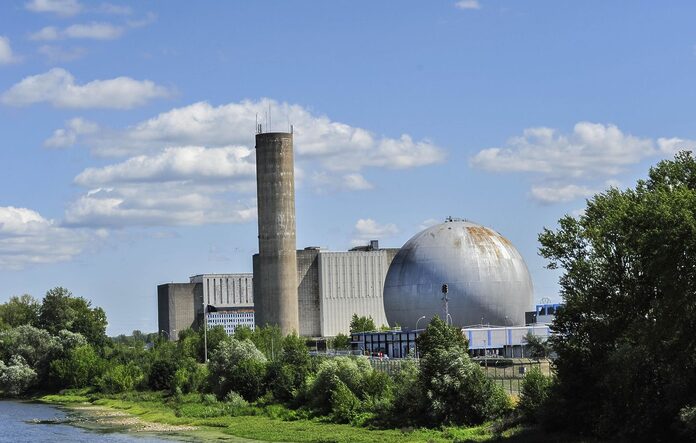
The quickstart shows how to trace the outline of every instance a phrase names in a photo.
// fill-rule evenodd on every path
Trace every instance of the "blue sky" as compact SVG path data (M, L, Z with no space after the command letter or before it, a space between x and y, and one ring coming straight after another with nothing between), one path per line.
M156 285L205 272L250 272L252 255L257 250L253 147L254 122L270 105L274 131L294 124L296 137L298 247L317 245L340 251L375 237L385 246L400 246L423 227L452 215L490 226L509 238L526 258L535 286L535 298L557 299L557 273L546 270L537 253L537 234L566 213L579 214L587 197L610 186L627 187L645 175L649 166L681 149L696 148L696 26L696 6L691 2L428 1L232 2L27 0L3 3L0 12L0 218L0 301L26 292L40 298L48 288L61 285L107 309L110 334L156 329Z

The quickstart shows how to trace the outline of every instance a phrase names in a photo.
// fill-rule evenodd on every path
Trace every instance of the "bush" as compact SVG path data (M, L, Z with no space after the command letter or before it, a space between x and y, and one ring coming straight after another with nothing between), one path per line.
M249 401L253 401L263 394L264 382L266 375L266 359L250 340L241 341L233 339L229 339L222 342L212 356L209 362L209 381L218 398L223 398L229 391L236 391Z
M340 380L336 380L334 389L331 392L330 403L331 401L332 420L338 423L350 423L355 417L359 411L361 406L361 402L349 388Z
M132 390L142 382L144 378L143 370L133 362L126 364L119 364L111 367L105 372L103 376L97 379L96 384L98 388L101 392L113 394Z
M172 385L173 389L179 389L184 393L199 392L207 389L207 380L209 375L207 365L197 363L197 362L194 358L188 357L183 360L174 375Z
M68 351L67 355L64 359L54 360L50 365L51 373L58 385L65 388L80 388L87 387L103 374L105 367L105 363L97 354L91 345L85 344Z
M688 406L681 409L679 415L679 420L683 427L683 433L686 438L692 441L696 440L696 406Z
M21 356L15 356L10 359L9 366L7 366L0 360L0 387L6 395L15 396L22 394L31 386L35 383L37 376L36 372L30 367L29 367Z
M174 386L174 379L177 369L177 362L172 359L158 359L153 362L150 368L148 376L148 386L154 390L172 390Z
M551 377L544 375L538 368L534 368L526 373L522 384L518 408L524 420L532 423L536 423L542 408L548 398L551 387L552 381Z
M500 386L496 384L486 376L481 368L476 362L472 361L466 352L460 349L446 349L437 347L427 353L421 362L419 385L423 390L422 395L427 398L429 403L426 416L430 425L476 425L492 419L498 418L511 409L511 404L507 395Z

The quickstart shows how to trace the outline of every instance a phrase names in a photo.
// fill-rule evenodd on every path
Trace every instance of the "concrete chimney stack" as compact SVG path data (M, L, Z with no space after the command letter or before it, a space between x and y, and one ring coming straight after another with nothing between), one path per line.
M254 265L254 293L256 322L257 326L279 325L284 335L293 332L299 333L296 243L296 229L294 183L293 133L270 132L256 134L256 161L259 253Z

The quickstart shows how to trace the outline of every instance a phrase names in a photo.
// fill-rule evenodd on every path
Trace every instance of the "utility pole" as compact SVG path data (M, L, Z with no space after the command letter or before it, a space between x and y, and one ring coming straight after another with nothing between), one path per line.
M441 287L441 291L443 294L444 314L444 319L446 323L446 324L450 324L450 320L448 305L448 286L445 282Z

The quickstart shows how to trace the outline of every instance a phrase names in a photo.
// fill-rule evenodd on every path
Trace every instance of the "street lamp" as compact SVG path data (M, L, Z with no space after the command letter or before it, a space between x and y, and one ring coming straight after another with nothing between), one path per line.
M170 334L166 331L164 330L160 330L160 334L163 333L167 334L168 341L169 340L171 340Z
M419 321L426 318L426 316L424 315L417 319L416 325L414 331L415 336L414 347L414 351L416 358L417 359L418 359L417 342L417 335L418 325Z

